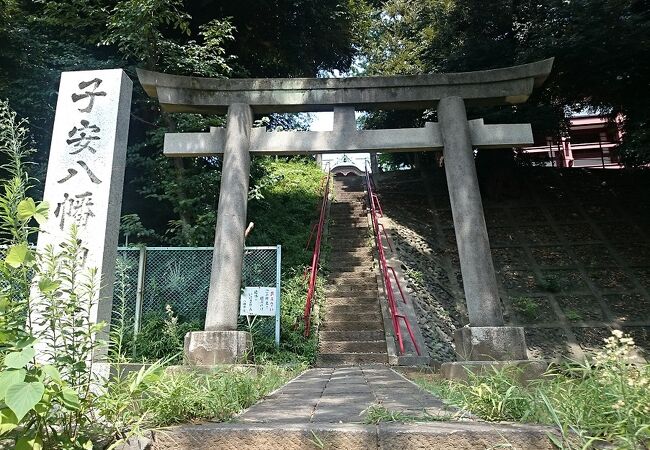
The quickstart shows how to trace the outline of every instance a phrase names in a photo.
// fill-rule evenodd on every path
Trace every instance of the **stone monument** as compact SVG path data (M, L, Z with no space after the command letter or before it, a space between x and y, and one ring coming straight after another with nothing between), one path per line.
M112 308L114 273L117 251L132 90L132 82L121 69L108 70L62 72L43 199L49 203L49 217L39 233L37 247L42 252L49 244L55 247L69 239L72 224L76 224L83 251L83 267L96 268L100 284L98 303L91 312L92 321L110 323ZM108 333L107 327L103 333Z

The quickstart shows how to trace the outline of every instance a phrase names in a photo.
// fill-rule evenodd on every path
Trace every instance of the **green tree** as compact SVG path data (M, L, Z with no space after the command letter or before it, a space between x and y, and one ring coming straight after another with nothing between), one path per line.
M580 0L568 2L560 0L537 2L529 0L500 0L489 2L474 0L386 0L372 15L373 25L363 48L367 56L366 70L371 74L404 74L479 70L524 63L552 56L556 58L552 74L544 86L525 105L469 111L471 115L497 121L530 121L537 133L552 133L563 126L566 109L581 110L588 108L597 109L614 117L621 112L625 117L626 142L624 149L629 162L639 164L650 160L646 127L650 116L648 112L650 68L650 10L648 2L643 0Z

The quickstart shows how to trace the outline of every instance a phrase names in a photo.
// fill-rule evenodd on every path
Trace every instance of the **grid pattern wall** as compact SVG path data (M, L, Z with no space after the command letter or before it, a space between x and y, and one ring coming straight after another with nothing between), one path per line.
M210 277L210 269L213 252L211 248L158 248L146 249L145 270L143 287L142 316L146 320L147 315L164 312L168 304L181 322L199 321L203 323L205 319Z
M197 322L203 325L206 313L213 251L212 247L145 248L143 253L140 248L120 247L117 253L113 302L112 321L123 320L126 327L132 327L137 317L141 321L153 314L164 314L168 305L181 322ZM246 247L244 253L243 270L242 277L244 286L276 287L279 285L277 247ZM240 328L247 329L252 325L253 329L269 336L274 335L275 321L274 317L260 317L251 322L242 316L239 324ZM138 282L141 277L142 297L140 315L136 314L138 291ZM5 258L6 246L0 246L0 258ZM7 280L0 278L0 289L6 286ZM141 258L144 258L144 273L140 274Z
M531 356L550 358L562 355L576 357L601 346L613 326L632 335L639 346L650 355L650 198L646 195L650 186L650 175L639 172L617 171L556 171L548 169L521 169L514 174L486 177L481 187L486 221L504 311L509 325L524 326ZM440 320L440 327L451 337L452 328L463 324L464 298L452 216L444 176L431 179L424 187L418 183L384 183L382 193L383 207L396 226L394 239L398 242L400 257L407 267L421 271L422 289L413 282L415 292L422 303L428 302L445 311L450 330L443 329L447 322Z

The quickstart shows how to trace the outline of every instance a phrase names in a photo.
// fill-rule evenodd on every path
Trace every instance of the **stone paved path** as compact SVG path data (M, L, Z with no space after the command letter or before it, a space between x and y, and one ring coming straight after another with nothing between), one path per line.
M438 399L418 387L387 366L375 365L313 369L308 370L246 411L231 422L187 424L154 431L151 450L299 450L316 449L339 450L413 450L436 449L477 450L508 448L515 450L551 450L555 448L548 438L549 428L520 425L486 423L466 418L455 409L446 406ZM366 424L363 413L369 406L380 404L391 411L425 418L422 422L384 422L376 424Z
M380 365L331 368L320 368L308 370L238 417L237 422L248 423L296 424L317 423L361 423L365 420L362 413L372 405L380 405L392 412L398 412L414 417L436 416L440 418L460 415L459 410L445 405L438 399L420 388L387 366Z

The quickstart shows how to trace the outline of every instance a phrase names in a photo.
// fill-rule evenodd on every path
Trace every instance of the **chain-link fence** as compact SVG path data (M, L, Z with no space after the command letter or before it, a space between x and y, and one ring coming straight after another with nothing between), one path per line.
M205 320L213 251L213 247L118 247L112 320L121 318L126 328L132 328L136 334L148 317L165 314L169 307L180 323L193 323L202 330ZM256 247L245 247L243 265L242 284L246 287L275 287L277 292L276 297L278 304L280 300L281 254L281 246L260 246ZM279 338L279 317L260 317L253 318L240 317L239 328L247 330L251 328L262 335ZM0 257L4 259L7 249L4 245L0 247ZM0 279L0 288L6 286L7 280Z
M126 325L132 325L136 334L148 317L164 314L169 307L180 323L196 323L202 328L205 320L213 251L213 247L159 247L139 248L119 247L115 291L113 303L113 317L121 315ZM275 287L279 304L281 251L279 246L275 247L246 247L244 253L243 273L242 282L245 287ZM241 317L239 325L242 329L252 329L260 334L279 337L278 320L274 317L261 317L251 318Z
M281 269L281 246L273 247L245 247L243 264L242 285L246 287L275 287L275 297L277 308L274 316L240 317L240 321L239 325L240 329L250 330L266 337L274 337L277 346L279 344L280 334L280 291Z

